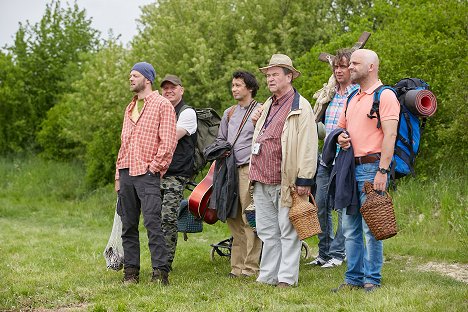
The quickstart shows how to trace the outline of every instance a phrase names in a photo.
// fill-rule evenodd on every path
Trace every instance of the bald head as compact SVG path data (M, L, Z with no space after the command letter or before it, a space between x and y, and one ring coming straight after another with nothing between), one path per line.
M351 55L350 64L349 68L351 73L351 80L356 83L358 83L363 87L370 86L379 80L378 79L379 59L377 55L374 51L366 49L358 49Z

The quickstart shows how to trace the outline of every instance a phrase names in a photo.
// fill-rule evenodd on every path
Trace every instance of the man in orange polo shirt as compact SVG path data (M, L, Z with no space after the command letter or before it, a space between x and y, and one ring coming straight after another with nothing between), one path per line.
M366 197L363 191L364 181L373 181L374 189L380 191L385 191L387 187L389 168L392 159L398 124L400 107L395 94L390 90L384 90L380 97L380 113L381 127L377 129L377 118L368 118L372 106L374 90L382 84L378 77L379 61L377 54L370 50L362 49L353 52L350 62L351 81L360 85L358 93L349 101L348 106L340 116L338 127L346 129L348 134L344 132L339 135L338 140L340 147L345 149L352 145L355 158L355 175L359 193L359 205L361 206ZM356 289L363 288L367 291L372 291L381 285L381 271L383 263L383 243L375 239L361 215L359 210L353 214L348 214L345 207L343 214L343 227L347 260L347 270L345 274L345 283L334 289L335 292L344 289ZM362 237L365 236L365 245Z

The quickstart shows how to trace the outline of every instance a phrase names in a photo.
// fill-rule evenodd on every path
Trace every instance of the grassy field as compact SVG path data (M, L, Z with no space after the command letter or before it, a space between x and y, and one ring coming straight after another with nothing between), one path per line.
M411 179L402 182L394 196L400 233L385 242L385 263L383 271L383 287L374 293L357 292L330 293L330 289L342 283L345 267L326 269L308 267L302 258L299 286L291 289L280 289L256 283L254 279L228 279L229 265L227 257L215 257L214 261L210 260L211 245L228 237L227 225L219 222L215 226L205 225L203 233L189 235L189 241L180 238L170 286L166 288L149 283L151 271L145 231L142 227L142 268L139 285L125 286L121 284L122 272L107 271L102 254L112 227L115 197L112 186L92 191L86 191L83 182L83 169L77 164L48 162L33 158L22 160L0 159L0 287L0 311L393 311L468 311L468 227L467 194L468 183L466 174L442 174L424 183ZM317 239L307 239L313 255L317 252Z

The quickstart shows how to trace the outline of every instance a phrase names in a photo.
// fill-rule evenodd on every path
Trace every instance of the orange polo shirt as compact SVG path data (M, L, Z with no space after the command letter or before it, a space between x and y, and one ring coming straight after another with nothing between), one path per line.
M343 109L338 122L338 127L346 129L350 135L355 157L358 157L381 152L383 137L383 130L377 128L377 118L372 119L366 116L370 113L373 102L374 90L382 84L380 80L366 90L359 89L358 93L354 95L350 102L345 115L345 108ZM380 100L380 104L379 108L381 121L392 120L399 120L400 106L398 100L395 95L391 90L385 90L381 93Z

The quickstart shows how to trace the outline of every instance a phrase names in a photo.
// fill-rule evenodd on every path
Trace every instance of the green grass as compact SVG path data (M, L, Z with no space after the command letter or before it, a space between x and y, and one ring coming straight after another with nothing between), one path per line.
M467 176L443 173L422 185L412 178L400 183L394 197L400 233L385 242L385 263L383 271L383 288L371 294L358 291L334 294L329 290L342 282L345 266L329 270L308 267L301 262L299 288L281 289L258 284L252 279L228 279L229 263L227 257L215 257L215 262L210 260L210 245L228 237L227 225L219 222L215 226L205 225L203 233L189 235L189 241L180 238L173 271L170 276L171 285L165 288L149 283L151 271L145 231L141 227L142 253L142 268L139 285L123 286L120 281L123 272L107 271L102 253L109 236L113 220L115 196L112 186L87 192L83 184L84 171L79 164L48 162L33 158L18 160L0 159L0 286L0 311L7 311L125 311L459 311L468 311L468 284L436 272L422 272L417 267L428 262L455 263L468 267L467 242L468 233ZM317 238L307 239L314 255L317 251Z

